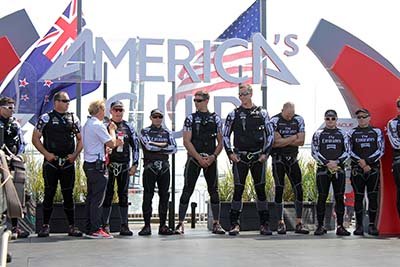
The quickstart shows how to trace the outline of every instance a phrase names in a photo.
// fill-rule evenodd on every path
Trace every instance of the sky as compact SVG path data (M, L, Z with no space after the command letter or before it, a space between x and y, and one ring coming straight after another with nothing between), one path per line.
M280 112L284 102L291 101L296 104L296 112L304 117L306 126L306 143L310 142L313 133L323 121L323 114L326 109L334 108L338 111L339 117L349 117L348 111L340 94L333 81L315 56L306 46L320 19L326 19L353 34L368 44L384 56L396 67L400 68L399 36L397 28L400 24L398 13L400 2L395 0L366 1L334 0L267 0L267 40L278 55L300 83L300 85L289 85L268 77L268 111L271 116ZM128 38L137 38L185 39L200 45L203 40L213 40L218 36L244 11L254 2L250 0L233 1L225 0L181 1L177 0L129 1L118 0L108 1L83 0L83 12L88 28L92 30L95 36L103 37L115 52L119 51ZM0 18L19 9L25 8L40 36L44 35L68 5L69 0L34 0L1 0ZM131 90L128 75L127 60L116 69L109 69L109 96ZM168 99L172 90L169 83L145 83L145 114L155 107L157 94L165 94ZM276 34L283 36L295 33L299 38L295 41L299 48L299 54L289 57L282 54L287 47L280 43L273 45L273 41ZM154 67L149 71L166 76L166 46L149 51L154 55L164 56L164 63ZM83 97L82 118L83 123L87 114L86 107L91 100L102 97L102 90ZM184 103L179 103L177 107L177 129L181 129L184 119ZM254 103L258 105L262 104L259 86L255 85ZM227 89L211 95L237 95L236 89ZM235 106L224 104L221 116L225 117ZM73 102L70 109L76 109ZM210 104L211 110L213 106L212 100ZM167 120L167 126L171 122Z

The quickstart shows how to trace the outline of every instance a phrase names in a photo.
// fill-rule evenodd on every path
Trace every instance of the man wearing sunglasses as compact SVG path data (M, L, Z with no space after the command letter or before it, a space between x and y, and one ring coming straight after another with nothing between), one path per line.
M211 113L208 109L209 95L206 91L197 91L194 96L194 100L196 112L189 115L185 120L183 130L183 143L188 152L188 158L185 166L184 177L185 181L183 191L180 199L179 212L179 222L175 229L177 233L184 234L184 221L190 198L194 191L197 180L201 170L202 170L207 183L213 217L213 224L212 233L217 234L225 234L225 232L219 224L220 204L218 189L217 158L222 149L222 125L221 118L215 112Z
M330 109L325 112L325 127L316 131L313 136L312 141L312 157L316 160L317 164L316 179L318 192L317 213L317 217L318 225L314 235L322 235L326 233L324 226L325 210L326 201L329 194L330 185L332 184L335 198L335 209L337 220L337 226L336 235L341 236L348 236L351 234L343 227L344 207L345 175L344 165L349 156L349 146L347 134L342 130L337 127L337 114L335 110Z
M103 230L110 233L109 220L110 220L112 199L114 195L114 188L115 180L117 181L119 206L121 219L120 235L125 236L132 236L133 232L128 228L128 195L129 177L134 175L137 168L139 157L139 142L137 134L133 127L132 123L128 122L123 119L124 111L124 104L120 101L111 102L111 117L110 122L112 122L118 127L115 131L115 135L123 140L124 145L114 148L109 156L110 161L108 167L109 175L105 197L103 204ZM131 155L131 149L133 161L131 166L129 166ZM111 131L109 127L107 131Z
M244 84L239 86L239 98L241 102L240 106L228 114L223 133L223 140L225 149L232 164L234 179L234 193L230 213L231 228L228 235L238 235L240 231L240 223L239 221L242 208L242 197L248 172L251 171L252 176L257 197L257 208L260 220L260 235L272 235L269 225L269 214L266 200L265 185L265 162L270 152L273 140L273 129L269 119L268 112L260 107L253 104L252 99L252 88L249 84ZM234 143L232 147L230 137L233 131L234 135Z
M54 95L54 109L50 112L41 115L35 127L32 137L32 143L40 153L44 156L43 171L43 177L45 185L43 207L43 224L42 229L38 232L38 237L49 237L50 229L49 223L53 207L53 200L57 189L58 181L60 181L64 209L69 224L68 233L69 236L80 237L82 233L74 224L74 212L73 191L75 179L75 161L82 150L81 125L78 117L68 111L70 101L69 96L66 92L61 91ZM40 140L43 136L43 141Z
M398 115L387 123L387 131L389 139L390 142L393 149L393 158L392 169L395 182L397 189L397 205L398 215L400 218L400 96L396 101L397 110Z
M12 116L15 110L15 102L12 98L6 97L2 97L0 100L0 125L2 128L3 139L7 155L11 153L17 157L11 157L8 165L9 165L10 170L14 171L13 183L18 194L18 196L23 208L25 205L25 180L26 176L24 163L22 155L25 149L25 143L23 139L23 136L20 125L14 117ZM18 226L18 218L11 218L12 230L12 239L22 238L26 238L29 236L29 232L25 231Z
M302 174L299 166L297 157L298 153L298 147L304 145L305 135L305 126L303 117L299 115L295 114L295 107L293 103L288 102L283 105L282 112L272 117L271 122L274 127L274 141L271 153L272 161L272 170L275 183L275 201L277 208L279 218L277 230L278 234L286 234L286 226L284 222L283 203L283 194L285 183L285 173L288 177L296 198L295 202L296 220L295 233L304 234L309 234L309 232L302 223L303 194L302 183Z
M368 203L368 211L369 221L368 234L373 235L379 235L378 229L376 227L376 221L378 205L378 196L380 180L380 159L384 153L384 140L381 130L370 126L370 113L367 109L361 108L356 111L355 114L358 122L358 126L349 131L350 152L352 169L351 174L351 180L355 195L356 228L353 234L356 235L364 235L363 220L363 209L365 188L367 189Z
M174 234L174 231L166 225L166 220L168 208L170 178L169 159L169 154L174 154L177 150L176 142L171 132L163 127L162 123L164 115L159 109L152 110L150 115L151 125L141 130L140 142L142 146L144 157L143 185L144 187L143 202L142 206L144 221L145 225L138 234L141 236L151 235L150 221L152 213L152 201L154 194L156 182L157 183L159 198L159 208L158 208L160 223L158 234L161 235L170 235Z

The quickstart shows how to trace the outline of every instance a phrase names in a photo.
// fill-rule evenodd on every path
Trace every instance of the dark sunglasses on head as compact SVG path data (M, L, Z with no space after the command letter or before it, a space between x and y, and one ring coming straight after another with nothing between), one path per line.
M205 99L193 99L193 101L199 103L205 101Z
M365 116L360 115L356 117L358 118L356 119L365 119L369 117L369 115L365 115Z
M335 121L338 119L335 117L326 117L325 120L328 121Z
M155 119L163 119L163 116L161 115L152 115L151 117Z
M57 99L57 101L60 101L64 103L70 103L71 100L67 99Z
M116 112L122 112L125 110L121 108L114 108L113 110Z
M251 93L247 91L245 92L239 93L239 97L244 96L246 96L250 94Z

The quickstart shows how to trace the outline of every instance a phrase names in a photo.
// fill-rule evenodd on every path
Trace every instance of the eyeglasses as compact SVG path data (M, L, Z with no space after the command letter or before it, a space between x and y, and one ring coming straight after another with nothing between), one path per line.
M60 101L64 103L70 103L71 100L69 99L57 99L57 101Z
M245 92L239 93L239 97L244 96L246 96L250 94L251 93L247 91Z
M328 121L335 121L338 119L335 117L326 117L325 120Z
M357 119L365 119L369 117L369 115L361 116L362 115L358 116L357 115Z
M13 110L16 108L13 106L2 106L2 108L9 109L9 110Z
M193 101L199 103L205 101L205 99L193 99Z
M117 108L112 109L116 112L123 112L124 110L125 109Z
M151 117L154 119L163 119L163 116L161 115L152 115Z

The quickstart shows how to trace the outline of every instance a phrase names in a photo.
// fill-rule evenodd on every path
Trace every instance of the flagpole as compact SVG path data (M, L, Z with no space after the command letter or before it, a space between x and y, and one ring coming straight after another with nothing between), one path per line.
M175 154L176 153L172 154L171 175L171 204L169 208L169 227L173 229L174 229L175 223ZM175 83L174 81L171 83L172 87L172 115L171 117L172 121L172 125L171 130L173 134L175 131L175 106L176 102L175 97L176 94L175 89Z
M267 67L267 59L266 59L262 61L263 66L262 67L262 84L261 88L262 92L262 104L265 109L267 109L267 77L266 73ZM266 8L267 8L266 4L266 0L260 0L260 27L262 36L266 39L267 30L266 25Z
M76 91L76 114L79 119L81 119L81 103L82 87L81 80L82 68L81 70L82 64L80 67L77 84ZM81 32L82 28L82 0L77 0L77 35L78 37ZM82 58L81 50L79 50L78 52L79 62L80 60L81 62Z

